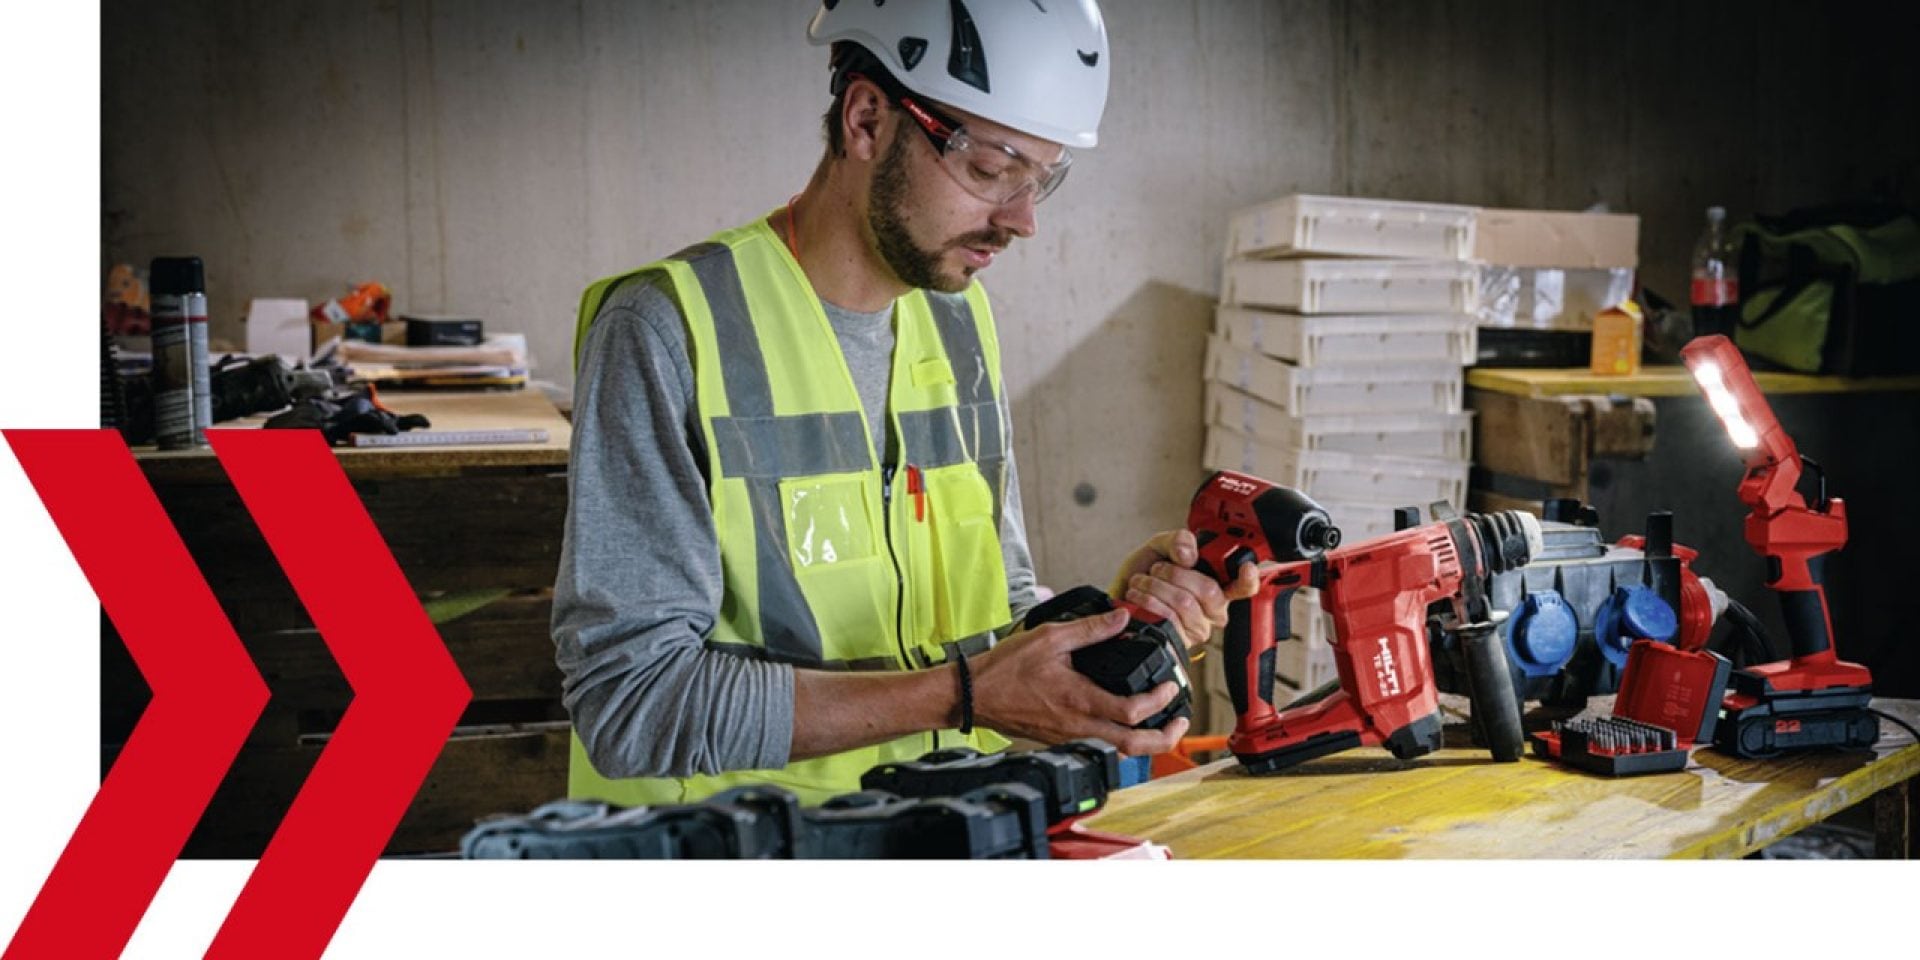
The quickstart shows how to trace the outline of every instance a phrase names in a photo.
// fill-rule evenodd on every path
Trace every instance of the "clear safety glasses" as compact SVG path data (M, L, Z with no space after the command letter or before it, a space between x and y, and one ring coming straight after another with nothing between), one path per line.
M947 171L963 189L979 199L998 206L1013 203L1031 192L1034 204L1042 202L1057 189L1068 173L1072 157L1064 148L1060 161L1049 165L1033 160L1007 144L974 135L955 119L942 115L909 95L896 95L895 100L915 120L939 154Z

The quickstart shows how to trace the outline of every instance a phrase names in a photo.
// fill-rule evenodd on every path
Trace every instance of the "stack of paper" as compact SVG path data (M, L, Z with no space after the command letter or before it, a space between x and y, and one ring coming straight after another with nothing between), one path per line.
M480 344L472 346L443 346L417 347L344 340L338 346L338 360L347 370L351 381L401 388L495 388L518 389L528 381L527 347L524 333L491 334Z

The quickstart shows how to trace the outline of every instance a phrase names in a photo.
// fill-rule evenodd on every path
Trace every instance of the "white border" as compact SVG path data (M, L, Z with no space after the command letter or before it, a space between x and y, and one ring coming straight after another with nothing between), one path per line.
M1667 956L1731 943L1768 952L1858 950L1889 930L1916 878L1911 864L1674 865L1541 863L913 864L503 864L381 862L336 935L330 957L422 955L536 956L593 951L635 955L673 950L723 956L756 946L845 956L934 957L1066 951L1165 956L1231 946L1289 954L1320 948L1371 954L1427 950L1609 958L1642 943ZM7 290L0 346L0 427L93 427L99 261L99 10L88 3L20 5L0 38L0 84L7 140L0 264ZM9 939L97 786L98 661L95 600L8 451L0 460L0 726L8 775L0 805L0 936ZM191 861L174 868L130 946L129 957L195 956L205 948L253 864Z

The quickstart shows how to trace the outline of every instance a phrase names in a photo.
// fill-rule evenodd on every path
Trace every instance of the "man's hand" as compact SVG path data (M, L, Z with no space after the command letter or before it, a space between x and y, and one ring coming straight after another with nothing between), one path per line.
M1198 561L1198 547L1192 532L1182 529L1158 533L1124 560L1108 592L1113 599L1128 601L1173 623L1189 647L1204 643L1214 630L1226 627L1228 603L1253 596L1259 589L1260 576L1255 564L1244 564L1236 581L1224 590L1215 580L1191 569Z
M1117 635L1128 621L1124 611L1114 611L1065 623L1050 623L1011 635L989 651L968 660L973 673L975 723L1005 734L1056 744L1090 736L1105 740L1129 757L1169 751L1190 726L1186 718L1176 718L1159 731L1130 729L1166 706L1179 690L1171 680L1145 693L1125 697L1106 692L1071 666L1071 652Z

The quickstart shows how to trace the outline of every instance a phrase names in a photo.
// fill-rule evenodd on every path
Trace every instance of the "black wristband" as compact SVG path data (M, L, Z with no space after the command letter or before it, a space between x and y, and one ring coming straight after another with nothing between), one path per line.
M961 717L958 732L963 735L971 734L973 727L973 696L971 671L964 653L956 648L954 658L959 677Z

